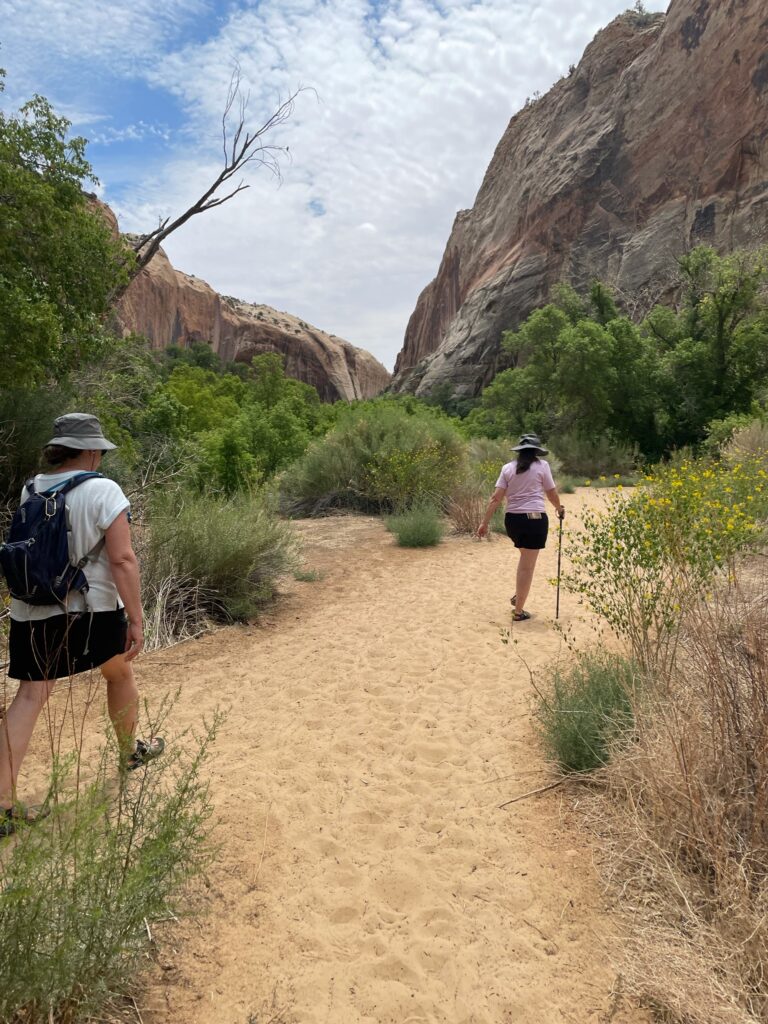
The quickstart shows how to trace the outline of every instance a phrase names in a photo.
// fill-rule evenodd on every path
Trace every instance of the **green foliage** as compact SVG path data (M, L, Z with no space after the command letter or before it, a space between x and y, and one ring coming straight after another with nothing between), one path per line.
M422 499L438 502L449 493L461 470L464 443L455 426L444 416L411 399L385 398L355 405L341 411L335 427L323 438L312 443L306 454L284 474L281 485L285 503L295 511L312 513L328 507L347 507L378 511L402 508Z
M645 329L656 341L659 362L655 375L659 392L660 415L669 448L701 443L710 422L733 413L748 412L760 394L768 378L768 306L765 299L768 264L765 251L737 252L720 258L712 249L701 247L680 259L684 295L678 312L658 306L645 321Z
M295 579L300 582L316 582L323 579L325 574L321 570L309 569L302 569L300 570L295 570L293 574L294 578Z
M602 651L581 654L565 671L556 667L551 683L540 690L535 712L541 738L547 756L556 763L563 773L584 773L594 771L607 763L614 745L633 728L634 720L633 708L640 683L640 672L633 662L619 656Z
M707 426L707 436L701 447L704 452L715 458L719 457L732 439L734 435L754 424L765 425L766 421L763 411L756 407L752 412L744 413L732 413L722 418L711 421Z
M147 410L150 424L170 429L180 440L184 436L196 438L200 458L196 479L201 486L230 494L270 476L303 454L311 438L326 428L335 414L326 406L322 406L314 388L285 376L281 357L275 354L264 354L254 358L242 374L234 374L219 364L213 369L206 369L198 363L175 357L167 364L172 367L167 380L156 392Z
M468 415L466 422L469 432L494 436L513 436L529 429L550 437L569 432L581 438L607 436L618 442L634 442L639 434L650 443L653 439L648 372L649 350L638 328L627 319L615 316L616 306L606 289L597 284L592 288L589 313L572 290L561 288L552 303L534 312L517 332L506 332L502 346L514 362L512 367L500 373L482 394L480 406Z
M765 251L739 252L722 256L703 246L680 258L681 294L679 308L655 307L640 325L620 313L615 299L603 284L594 283L586 301L566 286L555 291L552 303L532 313L518 331L505 332L502 347L511 364L484 391L479 405L466 417L466 429L471 433L496 437L513 435L532 429L552 439L566 436L577 457L563 456L566 470L594 474L597 469L579 456L579 449L592 443L622 452L638 452L645 459L654 461L671 450L703 442L711 421L750 411L768 386L768 304L766 298L768 263ZM616 468L603 463L603 471Z
M639 453L626 445L611 441L608 436L581 437L573 433L563 433L556 436L557 454L570 475L596 480L601 477L628 476L632 475L640 459Z
M205 868L211 855L209 818L211 811L203 772L216 723L201 740L174 744L160 760L135 776L122 775L116 788L113 765L118 755L113 745L106 746L91 782L74 786L79 776L74 763L56 765L50 797L51 817L5 841L0 866L0 961L7 966L0 989L0 1020L44 1024L51 1020L75 1022L95 1019L111 998L130 991L133 973L145 956L148 924L181 909L184 886Z
M187 635L203 628L211 621L245 620L253 616L274 594L278 578L293 567L296 553L296 541L290 526L277 518L266 496L259 492L243 492L229 496L179 491L174 490L157 496L149 509L147 542L140 554L143 587L147 609L148 630L170 638Z
M675 656L680 616L706 592L716 574L730 563L737 554L761 542L764 521L768 513L768 479L763 458L746 459L732 466L686 461L657 470L654 476L648 475L631 498L619 491L610 497L604 510L586 509L582 515L583 530L571 535L571 570L564 576L565 587L584 596L589 604L631 648L634 658L648 670L668 669Z
M0 389L0 502L17 502L24 482L39 466L41 448L50 438L50 431L54 419L66 410L69 401L67 389L52 387L30 390L11 388Z
M444 533L444 526L440 513L432 506L422 503L416 503L410 508L397 515L388 517L386 521L387 529L396 536L397 546L415 548L435 546L442 540Z
M103 341L99 320L107 310L110 293L123 279L128 254L83 190L84 183L95 180L85 156L85 139L67 139L70 122L56 115L46 99L36 96L13 115L0 111L0 368L0 386L26 387L63 377L75 366L97 354Z

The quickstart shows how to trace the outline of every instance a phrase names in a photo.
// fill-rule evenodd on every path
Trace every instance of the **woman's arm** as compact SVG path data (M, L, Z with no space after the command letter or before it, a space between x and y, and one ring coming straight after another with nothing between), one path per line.
M126 660L133 660L143 648L143 622L140 589L139 567L132 545L127 512L119 514L105 532L105 545L112 575L119 594L124 604L129 623L126 647Z
M504 499L506 492L506 488L502 487L497 487L489 502L484 518L477 531L477 536L481 538L487 534L490 522L496 510Z
M555 508L559 519L564 519L565 515L565 509L560 499L556 486L546 491L546 495L548 499Z

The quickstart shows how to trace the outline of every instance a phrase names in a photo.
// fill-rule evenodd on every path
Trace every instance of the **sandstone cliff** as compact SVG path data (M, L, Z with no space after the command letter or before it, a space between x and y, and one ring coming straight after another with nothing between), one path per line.
M389 382L390 374L372 355L291 315L264 305L255 305L219 295L204 281L174 269L161 249L148 266L132 283L120 303L117 319L124 333L136 332L146 336L157 349L172 344L183 346L193 341L206 341L225 360L249 361L256 353L277 352L284 356L286 373L315 387L324 401L370 398L381 392Z
M597 276L615 285L626 298L647 304L665 296L676 256L695 244L708 243L722 250L768 241L768 7L765 0L673 0L666 16L628 13L614 20L588 47L577 69L513 118L495 153L472 210L458 213L436 279L423 291L410 318L392 389L428 394L437 384L449 382L457 395L475 395L495 374L502 331L515 327L546 298L553 284L566 279L580 288Z

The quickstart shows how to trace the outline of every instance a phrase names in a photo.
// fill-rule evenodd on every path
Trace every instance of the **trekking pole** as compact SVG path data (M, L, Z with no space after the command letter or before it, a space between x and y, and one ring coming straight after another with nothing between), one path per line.
M559 619L560 597L561 567L562 540L563 528L563 518L559 518L559 528L558 551L557 574L556 610L555 620Z

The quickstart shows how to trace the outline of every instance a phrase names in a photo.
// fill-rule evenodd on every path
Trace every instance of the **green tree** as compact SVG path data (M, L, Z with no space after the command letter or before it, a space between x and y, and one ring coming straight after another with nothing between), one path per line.
M707 247L699 247L680 259L682 294L678 311L657 307L644 321L644 331L657 342L660 354L658 385L667 448L698 444L706 437L708 422L750 410L768 381L768 304L765 297L768 280L768 252L764 250L749 252L738 251L724 256Z
M104 218L83 191L84 184L96 181L85 157L85 139L68 139L69 121L56 115L46 99L37 95L13 114L0 113L0 386L31 386L65 376L75 365L93 356L103 341L101 319L106 312L111 291L125 274L126 254Z

